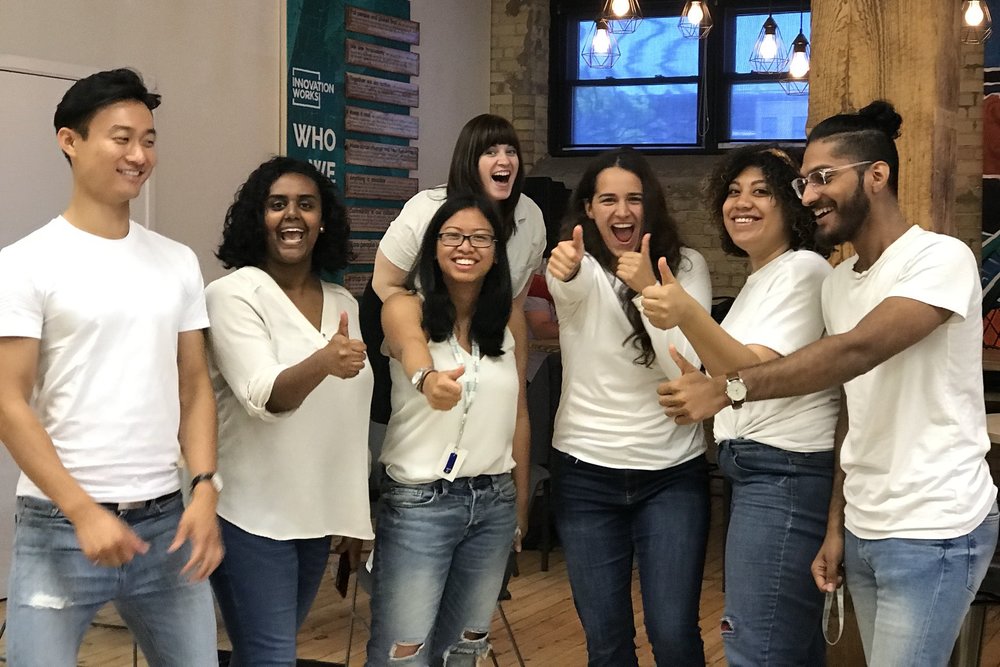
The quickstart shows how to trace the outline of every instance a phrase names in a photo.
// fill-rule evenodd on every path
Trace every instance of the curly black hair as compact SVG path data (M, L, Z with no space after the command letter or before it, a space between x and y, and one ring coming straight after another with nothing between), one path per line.
M222 235L222 241L216 253L217 257L227 269L251 266L262 268L267 261L266 229L264 218L266 200L275 181L287 173L302 174L316 183L321 198L321 224L324 230L319 236L312 252L311 265L313 273L335 272L345 268L353 256L349 239L350 229L345 208L333 183L309 162L284 156L276 156L265 162L252 172L244 184L240 186L226 215Z
M825 257L829 256L831 248L818 244L815 238L816 222L812 212L803 205L791 186L792 179L798 178L802 152L767 144L754 144L741 147L729 152L717 164L704 185L705 202L713 222L719 233L722 248L727 254L746 258L748 253L734 243L725 226L722 211L723 205L728 196L730 184L746 169L755 167L761 170L774 199L778 203L785 225L790 248L794 250L802 249L814 251Z
M418 258L406 281L407 288L423 294L423 326L432 341L443 342L453 333L456 311L439 265L437 261L438 235L442 227L458 212L470 208L480 211L492 227L495 238L494 251L495 262L484 278L470 325L470 337L479 344L484 355L494 357L503 356L502 346L508 321L511 313L513 297L507 248L508 232L501 222L501 214L496 204L483 195L461 194L447 199L433 216L423 237Z

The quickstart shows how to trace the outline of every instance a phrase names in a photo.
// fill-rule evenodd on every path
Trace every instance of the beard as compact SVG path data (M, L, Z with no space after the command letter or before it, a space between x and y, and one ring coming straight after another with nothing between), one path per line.
M835 226L817 227L815 234L816 241L823 245L832 246L850 241L855 237L870 213L870 203L864 191L863 183L860 179L854 192L848 200L842 204L834 207L838 218L839 224ZM817 204L813 208L821 208L832 204L831 203Z

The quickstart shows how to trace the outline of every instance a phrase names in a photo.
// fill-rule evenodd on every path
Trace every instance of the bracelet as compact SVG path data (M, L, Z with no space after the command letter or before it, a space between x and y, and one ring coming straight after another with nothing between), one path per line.
M415 387L418 393L423 394L423 388L427 378L433 373L437 372L437 370L432 368L426 370L422 375L418 381Z

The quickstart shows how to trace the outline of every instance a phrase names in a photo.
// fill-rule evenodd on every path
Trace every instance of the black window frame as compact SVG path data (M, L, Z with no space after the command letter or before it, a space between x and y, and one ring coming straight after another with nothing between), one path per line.
M707 38L699 41L701 52L698 77L663 77L636 79L572 79L567 74L581 56L568 27L576 22L596 19L604 0L551 0L549 84L549 120L548 143L550 156L561 157L595 155L609 146L572 145L570 141L572 90L578 85L595 86L644 85L662 83L687 83L693 80L698 84L698 108L697 129L700 143L681 145L645 144L634 145L637 149L650 154L673 155L694 155L717 154L728 148L754 142L728 139L730 132L729 95L733 84L779 82L784 75L780 73L736 73L728 64L734 61L736 16L753 14L810 12L809 0L774 0L769 3L763 0L707 0L715 24ZM684 5L684 0L645 0L640 4L644 17L679 15ZM803 144L805 139L784 139L775 142L790 145ZM796 35L782 35L787 51ZM627 35L620 48L627 49Z

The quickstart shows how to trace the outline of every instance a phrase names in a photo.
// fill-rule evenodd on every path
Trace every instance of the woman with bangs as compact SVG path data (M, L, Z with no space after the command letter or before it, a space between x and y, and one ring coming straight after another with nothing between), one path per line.
M377 382L371 415L377 421L385 421L388 415L385 361L376 354L382 343L381 327L376 312L392 294L406 291L406 279L416 263L424 233L431 219L447 198L463 195L478 195L494 203L499 210L498 235L506 239L512 289L514 315L510 323L523 393L527 353L527 327L523 307L532 275L540 265L546 241L544 221L539 207L522 193L524 180L519 139L511 123L498 115L483 114L470 119L462 129L454 147L447 184L420 192L407 202L397 218L391 223L381 241L376 255L372 283L363 298L364 336L372 350ZM519 398L517 433L515 437L515 459L518 463L515 474L518 490L519 530L516 548L520 549L520 536L527 530L530 441L526 401L523 395ZM432 375L428 380L433 385L440 381L440 376Z
M822 630L823 594L814 583L809 567L825 538L828 512L840 514L841 507L829 507L834 473L834 437L839 411L839 390L833 389L799 397L743 403L737 370L789 354L823 336L824 329L819 288L832 268L816 248L814 215L799 202L790 182L798 176L798 163L785 151L775 146L748 146L730 152L719 162L706 186L707 199L726 253L748 258L751 273L720 326L710 318L680 284L669 282L643 292L642 308L656 326L681 329L710 375L729 375L732 405L715 415L714 429L719 465L733 489L725 558L725 610L720 624L728 663L736 666L825 665L825 644Z
M407 665L478 664L489 652L488 633L517 527L513 442L519 389L513 338L508 326L512 308L506 232L492 201L469 195L448 198L431 219L423 237L416 264L407 282L412 292L391 295L382 311L386 350L390 359L393 409L380 458L387 471L379 502L373 562L372 625L366 660L369 666Z
M678 426L663 414L658 402L657 386L681 373L668 354L671 345L693 357L693 347L677 329L666 331L652 325L638 304L641 291L668 277L685 286L706 313L712 296L707 264L699 253L682 245L676 225L668 212L662 188L647 161L634 149L618 148L591 160L570 200L562 238L549 258L547 282L558 314L563 365L562 395L553 436L553 491L556 525L564 550L574 601L586 635L590 667L625 667L637 665L631 585L634 561L638 566L646 630L657 665L676 667L705 665L699 622L699 606L709 522L708 470L701 425Z

